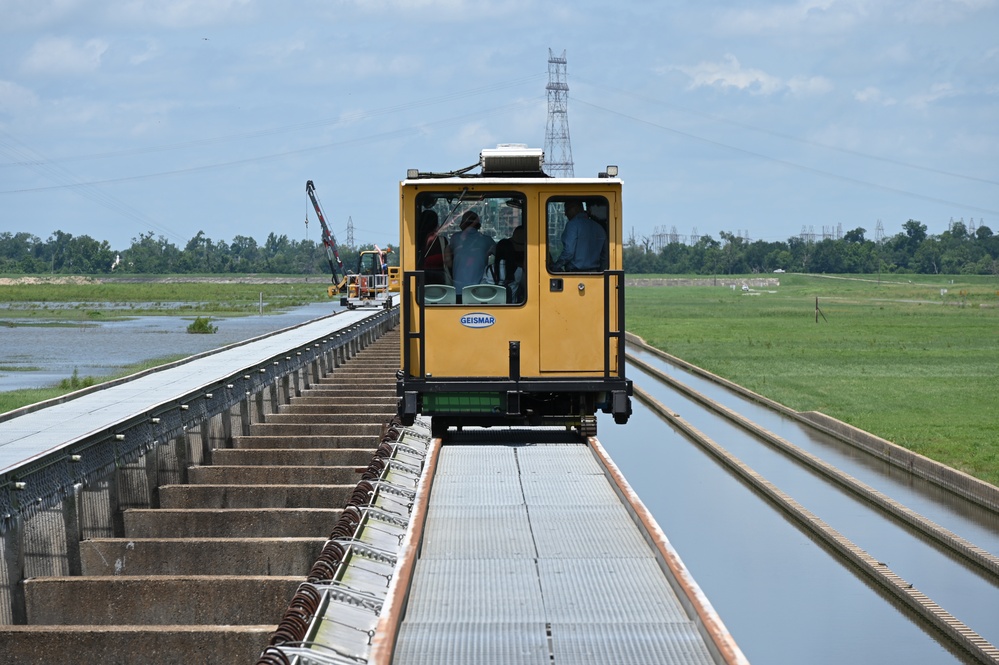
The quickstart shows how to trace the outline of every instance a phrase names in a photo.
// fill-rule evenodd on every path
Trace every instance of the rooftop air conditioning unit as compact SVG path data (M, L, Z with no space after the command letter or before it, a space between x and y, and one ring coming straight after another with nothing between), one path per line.
M542 149L530 148L523 144L500 144L494 149L483 149L480 153L480 162L482 175L536 173L541 174L544 162L544 153Z

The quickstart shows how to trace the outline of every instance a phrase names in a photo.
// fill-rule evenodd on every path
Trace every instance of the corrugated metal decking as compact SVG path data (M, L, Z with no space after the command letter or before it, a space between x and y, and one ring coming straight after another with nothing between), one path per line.
M441 451L422 542L405 618L401 626L393 662L399 664L538 663L602 663L713 663L709 649L666 579L653 552L614 491L589 447L583 444L444 445Z

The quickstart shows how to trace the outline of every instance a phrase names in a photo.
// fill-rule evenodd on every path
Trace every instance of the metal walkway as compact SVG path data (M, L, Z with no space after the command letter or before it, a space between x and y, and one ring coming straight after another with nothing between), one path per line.
M593 438L590 443L494 443L499 432L489 432L491 444L442 445L433 482L421 546L392 662L396 665L494 663L550 664L555 663L734 663L746 661L669 546L668 542L633 494Z
M91 391L87 394L8 419L0 421L0 477L14 467L51 452L55 449L80 440L149 411L157 405L166 404L226 378L235 372L256 371L259 366L291 348L308 344L325 335L335 334L371 316L371 311L350 311L319 319L281 332L280 337L274 335L227 347L220 351L205 354L195 361L178 363L168 369L152 372L142 377Z

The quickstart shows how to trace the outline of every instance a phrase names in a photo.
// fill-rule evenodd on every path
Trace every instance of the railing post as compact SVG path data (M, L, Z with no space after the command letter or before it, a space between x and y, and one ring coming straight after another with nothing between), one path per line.
M4 583L7 589L10 601L10 615L11 623L15 625L23 625L27 623L26 607L23 583L25 571L24 544L24 518L19 515L13 515L9 521L9 527L3 538L3 568L6 572Z
M72 576L82 575L81 551L80 506L82 485L74 484L62 501L62 512L65 529L65 535L68 573Z
M186 433L175 438L174 443L176 460L177 458L179 480L180 484L188 484L188 471L189 457L187 439Z
M250 431L250 405L249 396L248 392L240 402L240 428L241 436L248 436Z
M276 379L269 382L270 412L271 413L277 413L279 404L278 399L277 381Z
M223 439L222 443L222 447L227 448L233 448L233 434L232 421L233 417L232 406L225 408L221 414L222 424L222 435Z
M111 531L112 537L119 538L124 538L124 519L120 499L119 476L120 470L116 465L107 478L108 494L108 506Z
M281 395L282 401L281 403L285 405L290 404L291 400L291 387L290 383L291 377L289 374L284 374L281 378Z
M199 435L201 446L201 464L206 465L211 464L212 454L212 447L210 425L210 419L206 419L199 422Z
M254 422L259 423L265 421L264 398L264 392L262 387L255 395L256 411L256 418Z
M149 508L159 508L159 445L155 441L153 446L147 450L144 456L145 457Z

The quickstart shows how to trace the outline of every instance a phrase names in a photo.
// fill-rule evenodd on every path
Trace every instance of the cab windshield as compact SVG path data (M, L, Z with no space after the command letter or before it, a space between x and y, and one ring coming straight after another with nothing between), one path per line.
M417 197L416 268L424 271L425 290L424 303L428 305L518 305L526 301L525 284L526 235L525 220L526 198L520 193L423 192Z

